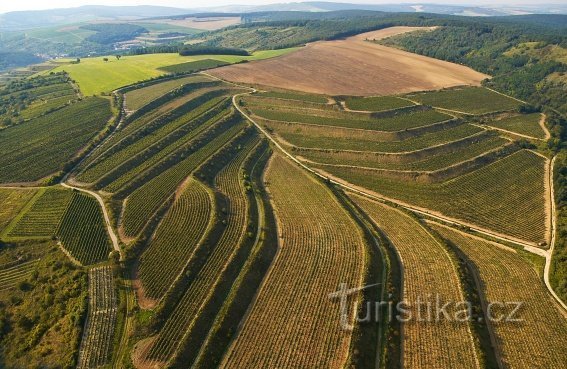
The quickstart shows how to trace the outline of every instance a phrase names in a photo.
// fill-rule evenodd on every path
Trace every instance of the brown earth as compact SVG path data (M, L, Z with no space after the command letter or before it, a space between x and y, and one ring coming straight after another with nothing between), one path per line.
M165 19L157 21L152 21L152 23L163 23L178 26L202 30L215 30L234 25L238 24L242 21L240 17L210 17L202 18L190 17L183 19Z
M213 75L231 81L321 94L340 95L386 95L436 89L461 85L479 85L482 80L490 77L464 66L435 59L376 44L365 40L376 40L403 33L431 28L411 27L393 27L385 29L361 34L343 40L315 42L284 56L265 60L223 67L210 71Z

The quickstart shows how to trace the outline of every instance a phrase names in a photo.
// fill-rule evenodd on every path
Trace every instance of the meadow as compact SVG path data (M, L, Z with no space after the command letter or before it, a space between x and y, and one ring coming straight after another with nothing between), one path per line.
M228 63L234 63L271 58L285 54L296 49L289 49L258 51L249 56L215 55L181 56L176 53L139 55L132 56L126 55L118 60L113 56L83 58L79 64L71 64L71 60L57 60L58 65L53 71L65 71L79 86L82 93L86 96L106 94L118 88L141 81L161 76L167 73L160 69L184 63L212 59ZM104 57L108 58L108 62L103 61Z

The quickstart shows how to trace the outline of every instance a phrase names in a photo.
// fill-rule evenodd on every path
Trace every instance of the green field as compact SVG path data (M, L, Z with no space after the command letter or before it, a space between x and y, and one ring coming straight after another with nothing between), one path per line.
M346 106L351 110L366 111L370 111L375 112L396 109L415 105L411 102L400 98L389 96L379 96L377 97L368 97L364 98L360 97L355 97L347 98L345 101Z
M193 61L161 68L159 69L167 73L171 73L175 74L180 73L193 73L204 70L209 69L215 68L226 65L231 64L226 62L212 59L205 59L203 60Z
M33 189L0 189L0 202L2 205L0 208L0 234L4 231L5 227L11 222L33 197L36 194L37 190Z
M485 124L520 134L542 139L545 139L545 133L539 123L542 116L540 113L533 113L531 114L519 115L496 120L489 121Z
M513 110L517 109L522 103L511 98L481 87L463 87L458 88L429 92L413 94L408 95L409 98L422 104L429 105L440 108L458 111L474 115Z
M108 63L103 61L103 57L85 58L78 64L70 64L66 63L57 67L54 71L66 71L78 84L82 93L86 96L110 92L120 87L166 74L160 68L201 60L213 59L229 63L235 63L245 60L259 60L279 56L295 50L295 48L261 51L256 52L251 56L213 55L187 56L181 56L175 53L138 55L134 56L124 56L119 60L110 55Z
M62 169L64 165L104 128L111 116L110 100L102 98L88 98L55 112L7 129L0 131L0 166L2 170L0 174L0 182L6 183L17 182L31 182L39 180Z

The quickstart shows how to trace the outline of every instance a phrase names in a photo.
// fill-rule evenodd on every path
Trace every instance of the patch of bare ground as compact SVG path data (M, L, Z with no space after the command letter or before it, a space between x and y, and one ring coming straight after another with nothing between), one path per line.
M238 17L189 17L184 19L167 19L156 21L151 22L156 23L166 24L190 28L202 30L216 30L233 25L240 24L242 18Z
M295 52L276 58L224 67L211 71L213 75L230 81L288 89L320 94L341 95L362 95L366 96L398 94L426 90L432 90L461 85L480 85L481 81L490 77L464 66L435 59L380 45L365 40L376 40L404 33L429 28L413 27L393 27L385 29L361 34L342 40L314 42Z

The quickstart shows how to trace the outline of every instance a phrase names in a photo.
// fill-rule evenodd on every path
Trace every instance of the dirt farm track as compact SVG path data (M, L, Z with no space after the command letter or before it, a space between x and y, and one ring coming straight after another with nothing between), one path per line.
M461 85L479 85L482 80L490 77L464 66L427 57L376 44L365 40L376 40L403 33L423 29L418 27L394 27L366 33L342 40L311 43L297 51L278 58L224 67L211 71L211 74L230 81L315 93L335 95L384 95L436 89Z

